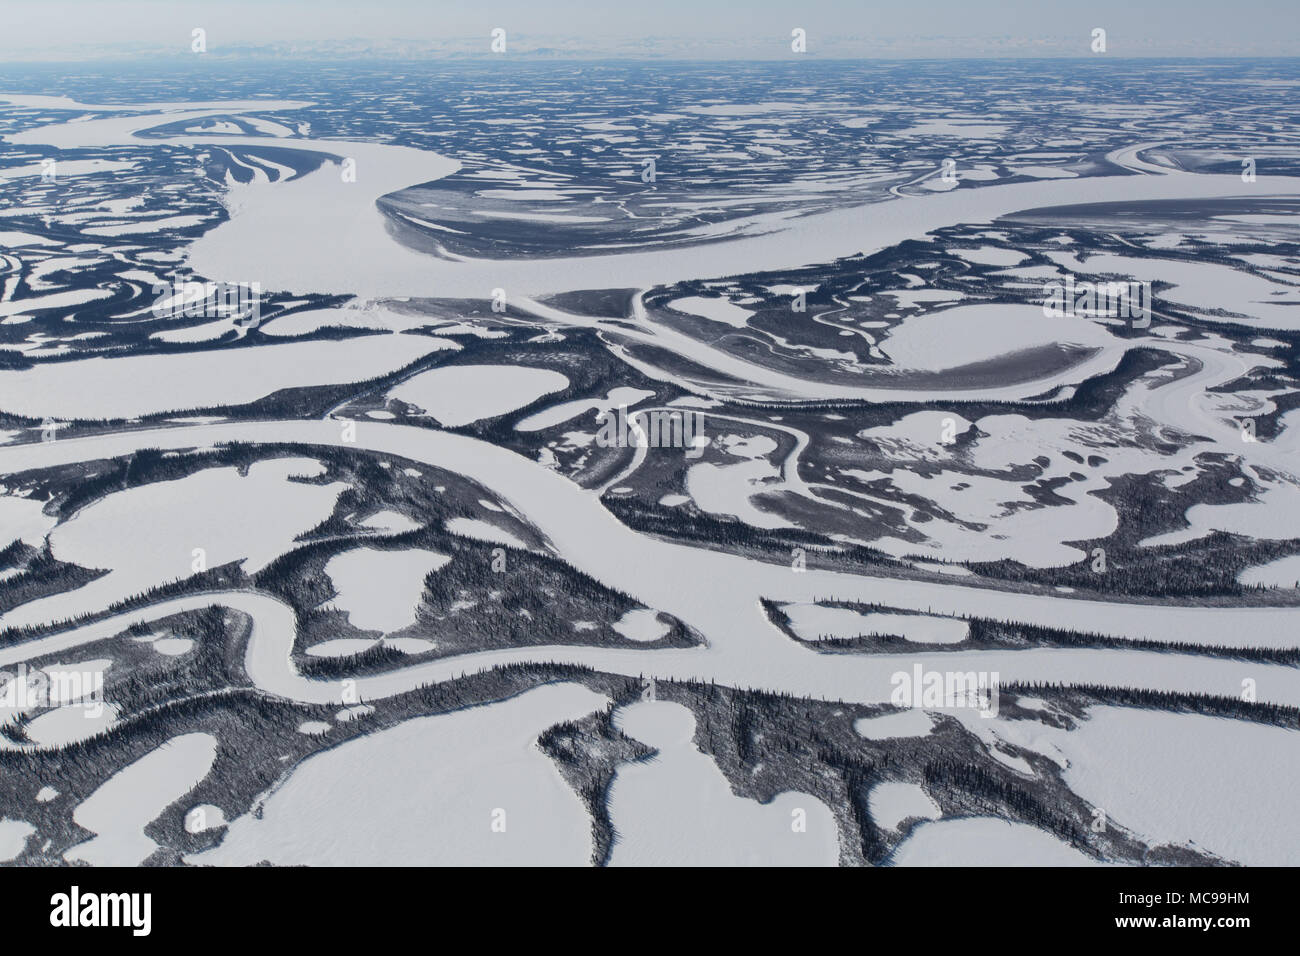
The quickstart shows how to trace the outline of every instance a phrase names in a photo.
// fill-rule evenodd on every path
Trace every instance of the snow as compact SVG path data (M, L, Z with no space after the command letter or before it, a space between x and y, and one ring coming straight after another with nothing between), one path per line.
M992 817L967 817L958 819L934 821L920 824L894 852L891 861L894 866L986 866L999 867L1020 866L1047 867L1096 865L1093 860L1050 834L1026 824L1010 822Z
M116 225L85 227L82 231L88 235L111 237L152 233L165 229L189 228L213 221L206 216L192 215L182 215L161 218L154 220L138 220Z
M432 318L426 315L401 313L394 309L372 304L366 307L349 306L340 308L308 309L263 322L258 328L269 336L288 337L310 334L324 328L344 328L360 330L403 331L420 328L431 324ZM457 350L461 347L452 340L436 339L446 349Z
M16 539L38 547L49 530L55 526L57 519L43 513L44 502L38 500L19 497L11 494L0 494L0 537L6 545Z
M364 679L365 690L377 695L402 692L429 680L510 662L557 658L621 672L716 679L725 683L870 702L880 699L889 670L907 655L818 655L763 625L758 598L806 607L825 595L889 601L913 610L937 609L929 616L889 614L856 615L854 630L898 629L915 641L957 641L961 621L936 615L983 612L1014 620L1079 627L1127 637L1293 647L1295 610L1272 608L1200 608L1133 605L1121 600L1080 600L1057 593L998 593L965 586L965 582L896 581L815 571L796 576L778 562L769 567L734 553L708 553L633 533L602 509L598 496L511 453L468 439L378 422L364 422L360 445L459 470L490 487L515 512L533 522L557 555L603 582L632 594L646 609L626 616L619 627L635 634L655 623L657 610L675 613L701 629L708 646L659 652L635 648L515 648L467 656L450 663L418 664ZM867 252L956 220L992 221L1004 212L1086 200L1162 199L1243 194L1232 176L1190 175L1139 163L1135 149L1126 164L1149 175L1021 184L883 203L866 218L859 209L791 218L758 217L752 234L702 254L699 248L656 249L646 253L514 262L432 260L380 242L373 200L383 192L453 170L456 162L402 148L375 144L332 144L306 140L302 148L324 152L355 146L362 174L359 185L340 187L334 160L300 182L231 189L230 222L217 225L194 248L195 263L250 264L249 268L200 268L200 272L219 275L262 275L270 289L304 285L314 291L366 292L378 288L423 295L472 290L479 296L498 281L510 286L513 304L518 289L537 293L549 287L645 287L663 276L676 281L708 270L722 274L797 265L799 257L828 260L832 251ZM933 518L918 507L906 515L908 538L881 543L889 553L973 558L1010 556L1037 567L1078 561L1085 552L1063 542L1093 540L1115 529L1114 510L1094 494L1116 475L1139 473L1156 455L1110 421L1094 424L1037 422L1016 415L985 415L978 420L979 436L961 449L962 463L949 461L955 454L936 447L932 418L874 431L873 438L904 443L910 437L927 446L917 456L938 468L901 468L867 477L889 483L893 490L943 504L947 514ZM87 565L112 569L102 582L10 612L3 622L34 621L100 606L139 587L187 575L192 546L207 547L209 567L222 555L250 566L292 547L299 523L328 514L337 495L295 484L269 492L260 485L283 480L262 474L255 472L216 488L183 484L184 492L168 483L119 493L87 508L51 535L52 545L83 553ZM1292 732L1253 725L1192 723L1212 754L1265 751L1278 779L1261 779L1261 771L1216 758L1215 766L1231 767L1240 787L1253 786L1257 792L1245 798L1227 786L1201 794L1198 780L1189 785L1183 766L1199 762L1184 751L1179 762L1173 755L1187 741L1152 721L1150 736L1162 740L1170 754L1152 759L1142 748L1154 743L1108 739L1106 711L1098 710L1075 730L1040 729L1035 722L987 722L980 738L994 748L1003 739L1061 759L1080 784L1124 810L1122 823L1178 841L1195 840L1202 846L1239 845L1225 823L1241 814L1219 810L1244 806L1259 819L1248 820L1241 852L1256 859L1275 859L1279 851L1264 845L1267 831L1279 847L1296 845L1275 793L1293 790ZM398 357L392 352L416 337L383 335L342 343L299 343L206 351L187 356L149 357L80 360L0 373L0 403L34 401L49 415L51 402L64 409L88 408L96 417L114 402L127 409L203 407L205 395L263 395L292 381L308 345L338 349L339 375L356 375L355 355L371 345L383 354L374 361L385 370ZM903 321L881 346L904 371L944 371L974 360L991 359L1033 346L1074 341L1116 356L1121 346L1097 323L1068 319L1056 327L1037 311L1012 313L1016 307L961 305ZM1108 681L1203 692L1236 693L1239 689L1241 662L1195 655L1171 668L1169 655L1114 649L1040 649L945 653L955 667L995 667L1013 677ZM1283 324L1295 310L1296 291L1218 264L1192 265L1168 260L1074 257L1070 261L1084 273L1116 265L1124 270L1150 270L1177 283L1169 298L1205 307L1243 308L1251 315L1239 324ZM759 510L759 493L798 491L797 448L781 468L771 459L776 444L768 449L730 450L737 462L695 466L685 482L704 510L778 527L789 522ZM252 422L73 439L71 448L22 447L0 451L0 459L10 466L56 461L77 461L98 451L116 450L120 454L148 444L209 443L213 436L337 442L336 421L287 423ZM307 698L332 692L321 683L301 679L288 652L293 640L293 614L269 595L219 595L233 607L251 609L255 628L248 647L248 671L253 684L269 693ZM1206 379L1196 366L1198 346L1160 342L1186 359L1190 388L1179 382L1152 388L1155 376L1133 386L1120 404L1145 412L1172 437L1174 428L1222 436L1216 425L1235 410L1205 394ZM766 375L744 362L714 363L715 353L635 315L627 320L626 340L642 345L656 343L723 374L754 375L754 394L788 391L787 397L866 397L868 390L847 386L838 392L812 375ZM1192 533L1218 527L1255 534L1295 536L1296 490L1270 485L1246 505L1192 509ZM1043 478L1075 470L1060 457L1061 451L1104 447L1108 465L1087 468L1087 478L1062 488L1068 504L1040 507L1030 503L1017 478L1001 478L1036 455L1050 459ZM503 385L508 377L543 370L481 365L481 381L439 396L448 410L434 416L445 425L456 415L482 421L480 403L503 402L510 411L536 399L534 392ZM30 143L62 138L57 147L117 145L160 117L121 117L19 132L17 141ZM413 570L406 578L407 595L390 602L360 591L343 566L336 569L341 605L356 621L383 608L406 618L410 589L419 586ZM37 541L50 531L50 523L22 499L6 496L2 525L13 534ZM1265 663L1251 664L1265 698L1295 703L1300 691L1293 669ZM745 301L701 296L677 301L717 317L730 328L743 328L751 315ZM680 767L694 751L674 732L661 760L619 771L622 782ZM1281 452L1294 448L1293 422L1278 441L1276 457L1247 445L1240 450L1242 470L1254 477L1285 460ZM859 733L879 735L887 726L927 734L931 717L916 710L857 722ZM1001 132L1001 127L954 119L920 123L909 134L970 137ZM1291 585L1300 568L1291 557L1243 572L1243 582ZM183 507L213 513L203 520L232 522L253 544L222 542L220 528L174 521ZM338 239L337 224L357 217L358 256L316 255ZM449 530L519 544L512 535L476 518L448 521ZM40 638L40 647L115 636L102 625ZM1025 261L1022 253L987 247L963 255L970 261L1000 266ZM919 805L917 793L883 790L877 795L882 815L898 814L900 804ZM895 295L899 306L943 303L917 279L916 286ZM1007 843L1006 830L1020 846L1052 854L1031 831L1011 826L992 835ZM961 833L955 845L976 844L988 825L974 821L957 830L921 828L924 833ZM1160 452L1170 473L1191 481L1190 452ZM1263 195L1296 195L1296 185L1265 176L1263 183L1248 188ZM78 522L89 522L97 537L123 539L97 550L78 542ZM1164 806L1186 791L1196 794L1201 820ZM1123 782L1143 778L1147 764L1162 784L1134 796L1123 789ZM70 714L66 709L41 716L31 724L40 731L57 728ZM1070 170L1044 166L1019 168L1018 172L1039 177L1074 177ZM590 410L598 398L582 403L564 403L546 411L553 415ZM218 595L207 595L168 602L118 619L126 619ZM59 301L56 295L9 304L21 312ZM400 388L419 386L436 393L436 373L425 373ZM61 343L33 338L28 343L38 355L51 354ZM169 221L140 219L115 229L158 229ZM384 321L363 310L317 310L349 313L361 325ZM132 520L115 516L108 503L126 498ZM283 322L287 329L310 330L319 317ZM196 342L213 330L177 330L175 334ZM717 770L700 765L699 778L718 786ZM791 104L770 104L747 112L788 111ZM47 387L62 369L77 380ZM204 367L224 364L212 387ZM1200 348L1223 350L1207 331ZM925 855L925 840L909 842L910 852ZM8 657L31 650L24 646L0 648ZM1003 160L1050 160L1045 156L1002 156ZM1273 360L1244 355L1242 367ZM220 545L214 550L197 534L215 535ZM185 640L162 636L152 644L163 653L163 643ZM743 819L754 808L743 800L744 811L726 815ZM403 316L397 326L424 321L421 317ZM1146 244L1153 249L1171 239L1165 235ZM182 148L203 142L192 137L179 141ZM264 374L259 355L266 357L272 374ZM319 383L318 368L303 376ZM411 348L434 348L426 338ZM1004 395L1006 388L973 390ZM558 198L540 190L530 198ZM491 394L476 399L474 385ZM403 643L416 654L423 644ZM628 832L654 823L631 823ZM1062 373L1079 379L1081 368ZM1248 399L1266 406L1266 395ZM67 738L66 730L43 739ZM115 216L130 210L108 206ZM1034 278L1025 268L1015 278ZM482 281L501 272L507 279ZM983 472L972 477L963 467ZM172 226L191 220L172 218ZM703 107L724 113L727 107Z
M668 633L670 625L659 620L657 610L641 608L629 610L612 626L616 631L627 639L640 642L651 642L659 640Z
M913 708L895 712L886 713L878 716L858 719L854 723L854 731L868 739L888 739L902 737L926 736L934 730L934 721L922 710Z
M0 818L0 862L9 862L19 856L23 851L30 836L36 832L36 828L26 821L4 818Z
M702 115L728 117L762 115L774 113L787 113L821 109L819 104L804 102L780 101L764 101L759 103L716 104L704 106L692 106L685 108L684 112Z
M916 643L939 644L959 643L967 638L969 627L965 621L955 619L925 615L908 615L880 612L861 612L846 608L829 607L817 604L791 604L782 607L799 637L807 641L852 638L860 636L895 635Z
M87 739L116 725L120 709L114 703L103 703L89 706L70 704L53 708L32 719L25 727L26 734L31 741L42 747L61 747Z
M745 438L735 435L720 436L716 443L733 457L744 459L741 463L729 464L700 463L689 467L686 477L686 492L699 508L713 514L734 516L755 527L764 528L792 527L791 523L778 515L760 510L750 500L753 495L770 488L763 487L780 476L780 472L766 457L777 449L776 441L766 436Z
M481 519L458 517L447 521L445 526L448 531L459 536L471 538L489 543L502 544L523 550L528 546L512 534Z
M1008 127L998 124L983 123L969 120L931 120L922 122L901 131L895 135L917 137L946 137L968 139L990 139L1002 136L1008 132Z
M103 173L128 172L138 169L137 164L125 161L99 159L83 160L58 159L54 168L56 181L68 177L88 175ZM0 180L21 178L31 176L39 176L47 171L40 163L17 166L0 169ZM0 246L5 244L0 237Z
M370 300L381 295L476 296L500 284L501 264L494 260L440 261L392 243L375 199L415 183L428 183L458 170L457 161L405 146L296 137L292 147L324 154L328 159L319 170L289 182L233 185L225 198L230 217L189 246L187 264L197 275L260 275L264 287L299 292L354 294ZM990 221L1018 210L1077 203L1244 195L1294 195L1299 187L1278 176L1260 176L1257 183L1244 184L1235 175L1199 175L1155 167L1160 175L1048 179L990 189L957 190L915 202L881 203L865 223L858 207L799 217L774 212L752 233L704 257L694 248L668 248L639 253L511 261L511 288L532 294L587 288L641 288L684 280L788 268L879 249L955 222ZM134 133L160 124L159 116L117 116L42 126L10 135L11 143L68 149L139 144ZM1001 135L1006 126L969 120L937 119L916 124L906 135L978 138ZM265 146L266 138L187 134L165 140L183 146ZM193 122L230 112L223 106L168 113L167 121ZM353 159L359 173L354 183L340 183L338 156ZM349 235L349 255L340 258L335 247L338 235Z
M135 640L142 643L148 643L156 652L168 656L181 656L192 651L195 642L191 639L175 637L165 634L156 634L135 638Z
M555 224L568 224L601 223L609 221L604 217L598 217L528 212L513 210L504 211L478 210L474 214L480 218L492 220L503 220Z
M1140 258L1103 254L1089 257L1072 270L1082 277L1110 275L1141 281L1170 283L1174 287L1156 294L1156 302L1163 300L1180 304L1194 312L1211 313L1220 310L1246 318L1214 315L1214 321L1249 326L1258 324L1271 329L1300 330L1300 292L1293 287L1279 285L1253 274L1222 264L1168 259ZM1071 258L1057 253L1049 256L1068 269Z
M1047 317L1040 306L980 304L958 306L941 311L910 317L892 329L879 348L902 370L937 372L977 363L1037 347L1070 344L1097 349L1114 350L1116 339L1102 326L1083 318Z
M44 309L67 308L107 298L112 295L112 290L92 287L53 293L46 295L0 302L0 316L13 316L23 313L29 313ZM4 245L3 240L5 235L14 235L0 233L0 246Z
M1058 167L1037 165L1033 166L1013 167L1012 172L1017 175L1024 175L1042 179L1061 178L1072 178L1078 176L1076 172Z
M658 750L658 756L647 762L620 765L608 794L610 813L617 836L609 864L616 866L792 866L835 865L838 859L838 836L833 816L821 801L805 794L786 792L764 805L734 795L727 780L708 756L699 752L691 741L696 721L687 707L666 701L641 701L618 709L614 722L624 733ZM806 817L806 832L796 831L796 820Z
M211 804L202 804L194 807L185 814L185 830L190 833L196 833L224 826L226 821L223 810L219 807Z
M423 638L407 637L399 637L395 638L386 638L381 642L385 645L406 654L419 654L428 652L436 648L436 643Z
M691 466L686 476L686 491L700 509L713 514L733 516L750 525L759 528L778 528L793 527L792 523L776 513L762 511L750 502L751 497L763 489L762 484L779 476L777 469L765 460L759 458L741 464L721 465L703 463Z
M369 529L391 534L399 534L414 530L422 526L418 523L405 515L391 510L384 509L379 511L359 522L360 526Z
M899 781L884 781L872 787L868 795L868 805L871 818L878 826L887 829L897 829L907 818L935 819L940 816L940 809L918 784Z
M232 561L241 561L247 574L256 572L292 547L295 537L313 528L330 515L339 494L348 486L338 482L322 485L288 481L289 476L318 473L322 466L315 459L279 458L253 463L244 477L233 467L204 469L181 479L157 482L116 492L87 506L49 534L49 546L57 559L86 567L108 569L109 573L75 590L26 603L0 616L0 626L16 626L95 611L149 588L194 573L195 549L202 549L205 566L210 569Z
M454 343L413 335L378 335L347 341L318 341L229 348L178 354L104 357L40 364L28 369L0 371L0 410L37 418L76 419L131 418L168 411L246 404L283 389L361 381L388 374L440 348L454 347Z
M522 432L532 432L547 429L571 420L588 412L600 412L625 406L630 409L645 399L653 397L655 393L648 390L629 387L617 387L608 391L605 399L579 399L558 404L529 416L516 424L515 429Z
M1245 586L1260 586L1278 588L1295 588L1300 586L1300 555L1292 555L1277 559L1266 564L1246 568L1238 576L1238 581Z
M1019 251L988 246L972 249L962 249L954 250L955 254L968 261L985 265L1006 267L1015 266L1027 259L1027 255Z
M171 343L191 344L218 340L229 332L239 330L233 316L191 327L165 330L151 334L150 339Z
M321 642L308 647L305 653L313 657L345 657L352 656L365 651L377 645L378 641L370 639L354 638L341 638Z
M735 305L725 298L694 296L675 299L666 304L669 308L708 319L737 328L747 328L749 318L756 313Z
M245 814L232 822L222 843L212 850L187 856L186 863L227 866L251 865L266 860L276 865L359 866L388 865L499 866L588 865L591 852L591 825L586 809L534 742L545 729L561 721L576 719L607 706L608 698L571 683L548 684L505 701L412 720L348 742L307 759L292 772L287 781L259 801L261 815ZM494 814L503 810L505 832L493 832Z
M963 294L957 291L937 289L911 289L909 290L892 290L881 293L895 298L899 308L915 308L924 304L939 302L957 301L963 298Z
M1109 820L1153 843L1189 844L1247 866L1294 866L1300 863L1300 820L1294 811L1294 795L1300 784L1300 731L1247 721L1151 710L1099 706L1088 709L1088 717L1071 732L1036 724L1032 725L1044 744L1056 746L1069 762L1063 776L1067 785L1082 798L1105 811Z
M71 847L63 856L69 862L84 861L96 866L137 866L154 852L156 844L144 834L143 829L173 803L190 791L208 775L217 755L217 738L207 733L191 733L172 738L156 749L115 773L76 808L72 816L76 823L95 834L91 839Z
M336 713L335 718L339 723L344 723L363 718L371 714L375 711L375 707L368 705L353 705L342 709Z
M61 245L60 241L53 239L19 231L0 231L0 248L8 248L30 245Z
M1300 535L1300 487L1285 477L1265 478L1256 472L1257 491L1250 500L1225 504L1197 503L1186 510L1185 517L1189 527L1146 538L1139 542L1140 546L1151 547L1194 540L1215 531L1224 531L1262 540L1284 540ZM1251 582L1277 582L1277 586L1294 586L1284 577L1294 569L1294 562L1279 563L1266 569L1244 571ZM1254 447L1269 447L1262 442Z
M915 561L912 565L918 569L956 577L971 577L974 573L969 569L963 566L921 561Z
M609 513L592 493L514 453L464 436L412 426L374 424L359 433L358 444L379 453L438 464L485 484L531 522L578 569L696 627L707 643L698 647L648 651L580 646L502 649L423 663L357 679L360 699L367 700L456 675L512 662L546 660L674 679L716 679L723 683L872 704L890 699L890 671L912 666L909 654L819 655L797 645L766 623L758 599L762 595L782 603L810 603L831 594L848 601L888 600L893 607L949 616L980 616L1157 641L1243 642L1253 646L1293 646L1292 608L1165 606L989 590L960 583L891 579L885 593L876 579L813 569L797 575L784 565L750 561L737 555L685 546L634 533ZM945 663L955 669L999 671L1003 682L1060 680L1063 673L1080 682L1112 682L1121 667L1125 685L1227 695L1240 693L1239 664L1211 657L1184 655L1173 669L1166 653L1124 649L1033 648L1002 651L945 651ZM330 443L338 440L337 422L248 422L128 432L26 446L0 446L0 468L20 454L27 466L116 454L137 445L170 448L193 446L197 433L203 442L236 439ZM219 598L259 618L244 666L256 685L296 699L337 703L337 687L299 677L289 656L295 630L292 613L276 600L229 590ZM140 611L30 643L17 652L0 646L0 662L43 649L71 648L141 618ZM1290 667L1253 663L1264 700L1300 704L1300 688ZM211 603L213 596L158 602L148 614Z
M1143 441L1140 423L1156 408L1174 412L1171 422L1190 434L1205 434L1205 424L1186 411L1197 406L1186 399L1204 386L1195 380L1203 375L1210 381L1239 374L1221 353L1206 350L1193 356L1206 369L1155 389L1144 383L1122 398L1114 415L1095 425L1066 418L1032 420L1020 415L987 415L974 422L978 434L964 452L940 444L945 419L951 418L957 436L966 433L972 423L959 415L936 411L915 412L890 425L865 429L857 434L901 462L922 461L939 465L952 462L952 470L893 468L890 472L841 469L841 475L869 483L884 482L898 492L936 502L944 512L929 519L914 513L906 515L913 535L881 537L871 545L903 558L921 554L952 561L1017 560L1032 567L1064 566L1085 560L1087 551L1064 542L1097 540L1112 534L1118 526L1118 513L1096 494L1121 475L1187 468L1194 478L1196 454L1207 446L1192 445L1175 456L1154 456ZM1029 466L1045 457L1044 479L1071 477L1056 489L1061 502L1048 506L1032 500L1020 482L990 476L1012 465ZM1265 534L1285 532L1286 523L1251 516L1259 506L1248 504L1188 514L1195 525L1204 513L1205 523L1252 520L1251 531ZM1101 454L1106 462L1082 467L1065 453L1080 458ZM1244 446L1247 452L1268 448L1263 442ZM1291 485L1281 485L1279 495L1293 494ZM1287 510L1285 500L1271 510ZM969 474L971 467L986 474Z
M352 625L362 630L390 633L414 623L423 592L425 576L449 564L451 557L422 549L383 551L362 547L339 553L330 558L323 569L338 593L327 607L344 611Z
M566 389L570 381L563 374L550 370L517 366L475 365L437 368L420 374L391 390L389 396L420 408L447 427L454 428L502 415L528 405L545 395Z

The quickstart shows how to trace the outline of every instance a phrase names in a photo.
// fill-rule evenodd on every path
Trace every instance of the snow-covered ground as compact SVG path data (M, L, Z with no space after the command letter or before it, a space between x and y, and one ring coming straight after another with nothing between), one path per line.
M82 861L98 866L132 866L140 864L154 852L156 845L142 830L167 807L193 789L210 771L217 754L217 738L205 733L191 733L173 738L121 770L102 785L75 809L73 819L96 836L69 849L64 857L70 862Z
M849 609L812 604L791 604L782 608L789 618L794 631L804 640L845 639L863 636L898 635L909 641L924 644L954 644L965 640L969 629L965 621L927 615L908 615L880 612L860 612Z
M940 816L940 809L918 784L895 781L887 781L874 785L869 794L869 811L874 822L885 829L896 829L907 819L930 820Z
M609 804L616 835L611 866L793 866L834 865L838 858L838 843L834 819L823 803L805 794L783 793L766 805L735 796L712 760L698 751L692 742L695 720L687 708L666 701L640 702L619 709L614 719L624 733L656 749L659 753L648 761L621 767L610 789Z
M1077 729L1069 732L1036 724L1036 748L1065 757L1064 777L1071 789L1152 844L1193 845L1230 861L1251 866L1283 866L1295 864L1294 848L1300 840L1300 822L1295 815L1293 795L1300 784L1300 731L1242 721L1147 710L1094 707Z
M337 554L327 562L324 569L338 593L329 605L346 613L350 622L359 629L391 633L415 622L415 613L423 592L425 577L450 563L451 557L422 549L383 551L370 548L358 548Z
M907 319L882 341L880 347L900 369L937 372L991 360L1014 352L1055 345L1073 345L1098 349L1115 348L1115 339L1105 328L1086 320L1046 317L1039 306L981 305L958 306Z
M128 419L175 411L167 426L0 446L0 472L240 442L373 452L456 473L487 489L480 505L532 525L541 548L638 604L612 627L642 646L664 637L672 614L704 639L687 648L528 644L369 671L344 681L313 679L298 668L295 608L269 592L198 592L0 648L4 666L114 638L134 656L189 667L196 643L156 623L169 614L224 606L249 618L243 671L258 693L341 709L337 720L296 718L297 743L322 749L285 773L212 849L189 857L198 864L587 864L593 847L589 813L535 741L549 727L602 710L609 699L575 683L551 683L500 702L415 719L339 744L342 722L407 691L516 663L572 664L639 679L695 681L869 706L890 700L893 674L919 664L1019 681L1089 683L1238 698L1247 674L1262 701L1300 707L1300 675L1285 663L1107 647L970 650L966 616L1160 642L1292 650L1300 611L1288 606L1162 604L1061 587L996 590L955 562L1013 560L1035 570L1076 564L1121 527L1120 509L1102 497L1128 476L1156 476L1173 492L1214 466L1239 468L1242 495L1189 506L1186 528L1151 534L1144 546L1198 541L1216 530L1269 542L1300 538L1299 412L1283 414L1278 438L1241 442L1239 416L1269 413L1288 386L1288 334L1299 329L1294 262L1280 257L1188 262L1196 237L1288 228L1294 219L1270 213L1225 217L1209 231L1146 229L1146 255L1088 254L1069 234L1044 263L1013 247L1005 215L1084 203L1300 197L1295 177L1192 173L1147 142L1106 154L1123 175L1091 176L1087 141L1066 139L1064 152L992 149L1014 133L1012 119L886 110L826 122L908 148L932 140L971 151L956 182L915 164L878 179L871 206L763 207L745 195L699 197L680 240L625 249L592 230L638 217L560 176L539 184L523 163L496 168L393 142L316 138L277 121L310 104L278 101L103 106L29 95L10 103L84 114L5 135L23 161L0 174L9 189L43 173L36 150L101 149L143 158L158 146L224 155L248 183L226 176L220 209L163 211L126 196L71 215L85 242L46 237L25 217L1 233L0 285L0 319L15 336L0 376L0 411L38 421ZM1036 771L1016 746L1055 760L1068 787L1146 843L1190 846L1242 864L1294 863L1295 731L1244 721L1097 705L1071 727L952 711L965 744L1027 778ZM0 546L16 540L104 576L65 592L4 607L0 628L50 624L234 561L252 575L330 517L347 484L295 481L324 474L320 460L296 454L106 493L56 525L44 498L0 488ZM643 701L618 708L614 723L657 755L617 766L609 795L615 865L833 865L841 859L835 817L814 795L783 791L765 805L743 797L694 741L694 716L678 703ZM974 243L936 245L974 292L990 268L1001 288L1030 289L1063 270L1161 283L1158 298L1211 320L1194 336L1173 322L1120 335L1118 324L1045 316L1041 307L926 287L924 262L891 267L908 287L848 297L852 305L897 310L835 331L840 307L811 316L821 336L862 336L889 366L872 366L824 338L799 344L750 326L763 298L728 285L763 271L770 294L790 296L789 271L879 252L970 222L984 225ZM526 445L535 432L572 422L569 450L591 442L588 415L649 400L667 388L712 414L709 458L663 474L649 501L734 520L741 546L699 547L615 516L611 500L643 491L644 453L581 486L567 477L553 449ZM276 294L340 296L264 324L261 333L286 340L338 329L383 333L262 344L228 319L148 332L146 354L70 355L78 345L98 349L104 329L53 334L41 310L75 309L97 319L109 299L183 261L200 275L254 277ZM121 769L72 812L93 837L67 850L68 862L138 865L156 848L142 830L212 771L217 737L190 731ZM885 830L922 820L890 858L895 865L1077 865L1094 861L1042 830L990 816L939 819L938 803L916 783L887 780L870 788L870 813ZM434 550L353 545L325 563L327 602L356 628L388 636L414 623L425 580L453 559ZM513 356L431 368L365 396L412 405L421 426L397 424L398 408L367 407L354 438L342 439L343 402L317 420L241 420L223 410L290 389L372 381L432 355L477 347ZM773 99L682 108L729 131L771 124L761 143L729 151L712 138L674 132L675 150L760 165L801 144L789 118L826 105ZM849 530L828 540L868 544L928 572L919 578L824 570L754 556L779 535L814 534L815 515L838 508ZM1157 348L1181 363L1130 382L1098 418L992 412L959 401L1059 403L1134 347ZM459 171L497 186L465 192L470 227L509 226L524 243L558 237L552 255L459 256L434 242L467 234L436 222L444 181ZM7 750L53 751L116 725L122 711L110 700L92 717L68 702L33 716ZM918 409L834 436L834 447L772 400L912 402ZM99 266L154 238L204 226L203 236L148 253L112 285L63 290L60 272ZM930 743L939 714L914 708L854 721L858 741ZM438 515L431 527L483 545L527 546L493 519ZM406 513L369 503L347 518L358 541L422 527ZM577 365L564 335L591 342L636 375L634 387ZM533 406L509 446L447 432ZM134 161L72 159L59 168L79 184L140 172ZM1294 555L1245 569L1240 583L1294 589L1300 568ZM428 218L389 219L376 202L422 184ZM239 152L271 141L321 161L308 172ZM901 636L885 653L828 653L820 639ZM628 293L597 315L547 295L615 289ZM0 860L20 854L35 828L14 818L0 820ZM307 648L310 658L347 657L380 641L342 637ZM635 125L578 123L619 156ZM676 319L646 313L651 287L687 285L665 300ZM434 630L385 642L410 655L437 647ZM764 599L783 608L801 641L792 641L762 613ZM513 358L544 341L560 371ZM803 179L782 189L821 202L827 182ZM1229 383L1264 369L1280 384L1232 391ZM435 236L424 251L396 241L397 226ZM735 220L710 221L720 202L755 206ZM223 811L206 804L192 829L221 827ZM1267 329L1247 350L1225 327ZM507 314L471 307L507 290ZM822 406L827 421L846 421L859 407ZM633 181L630 153L605 171ZM886 510L902 515L888 532L875 520ZM893 608L859 613L829 600ZM164 122L184 132L144 138ZM1043 357L1069 345L1070 363ZM1017 175L1034 182L980 186ZM584 256L564 244L582 234Z
M458 427L517 410L548 394L566 389L569 383L564 375L550 370L511 366L467 366L437 368L420 374L389 391L389 396L415 406L435 418L446 427Z
M1056 867L1097 865L1093 860L1050 834L1025 824L1011 822L994 817L968 817L956 819L933 821L920 824L895 852L890 860L893 866L1006 867Z
M307 484L289 479L321 474L321 462L303 458L277 458L253 464L244 476L234 467L204 469L186 477L115 492L85 508L49 534L50 549L58 559L109 573L75 590L24 604L0 616L0 627L14 627L51 619L63 619L104 609L115 602L164 583L237 560L247 573L255 573L290 547L295 538L328 518L340 493L347 487L344 483Z
M36 832L34 827L26 821L5 818L0 820L0 862L9 862L23 852L29 836Z
M178 354L96 358L36 365L29 369L0 371L0 411L39 418L72 419L131 418L163 412L246 404L283 389L363 381L393 372L436 350L455 347L453 343L422 336L369 336L346 342L319 341L236 348Z
M590 863L592 827L584 807L534 741L548 726L602 709L608 699L575 684L549 684L501 703L406 721L398 726L351 741L309 759L293 772L282 786L261 800L261 813L234 819L220 847L187 857L188 864L229 866L250 865L266 860L278 865L365 866L576 866Z

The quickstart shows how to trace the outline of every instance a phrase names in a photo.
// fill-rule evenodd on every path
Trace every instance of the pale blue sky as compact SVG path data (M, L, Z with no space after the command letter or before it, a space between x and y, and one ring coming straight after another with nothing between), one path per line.
M100 53L189 53L191 30L205 28L210 54L219 56L258 47L341 54L392 50L395 42L411 52L474 55L486 52L491 28L506 28L510 53L523 56L540 47L586 56L619 56L780 58L790 56L790 30L796 26L807 30L809 55L880 57L943 56L1088 56L1091 29L1106 28L1109 53L1116 56L1300 56L1300 0L1251 0L1238 4L1214 0L1009 0L999 3L970 0L923 0L907 3L866 0L643 0L475 0L466 3L453 0L0 0L0 61L79 58Z

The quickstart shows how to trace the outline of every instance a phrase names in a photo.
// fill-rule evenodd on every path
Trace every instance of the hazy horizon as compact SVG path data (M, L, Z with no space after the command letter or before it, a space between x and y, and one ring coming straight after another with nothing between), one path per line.
M1286 27L1294 15L1290 3L1254 3L1245 17L1239 9L1203 2L1151 4L1141 11L1119 2L1100 2L1081 7L1020 2L982 5L943 0L927 5L927 32L917 33L911 10L825 0L797 3L758 2L746 5L743 28L735 28L735 5L667 0L650 7L597 7L578 2L548 4L545 10L514 0L469 5L382 0L359 8L348 0L201 3L136 0L108 5L87 0L52 0L41 4L4 3L5 33L0 38L0 62L53 62L191 55L193 30L204 30L205 56L213 58L419 56L473 57L490 55L490 35L495 28L506 30L507 54L523 58L626 59L790 59L798 56L829 59L931 59L1091 57L1093 29L1106 30L1106 56L1137 58L1271 58L1300 56L1300 37ZM806 42L802 55L791 50L794 29L804 30Z

